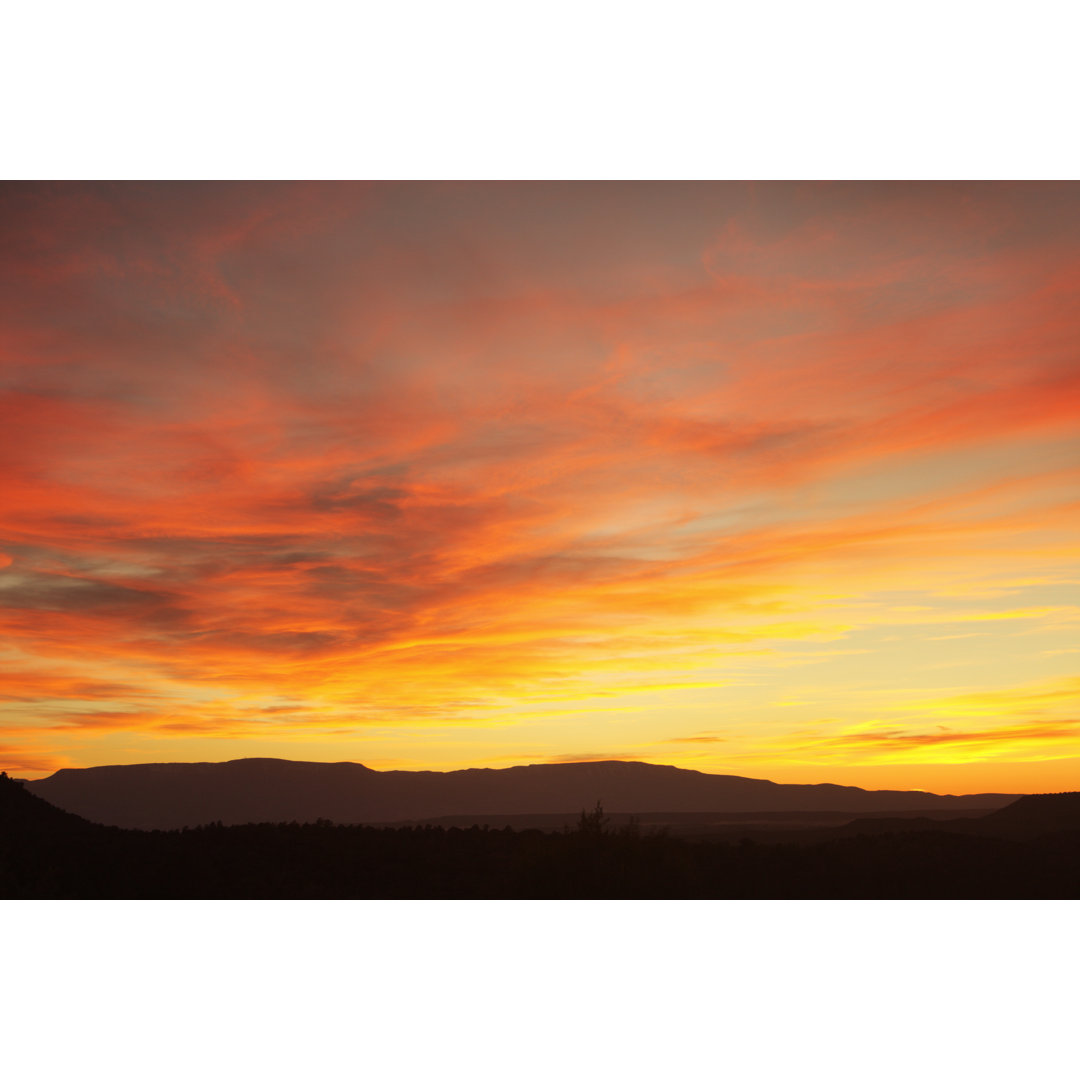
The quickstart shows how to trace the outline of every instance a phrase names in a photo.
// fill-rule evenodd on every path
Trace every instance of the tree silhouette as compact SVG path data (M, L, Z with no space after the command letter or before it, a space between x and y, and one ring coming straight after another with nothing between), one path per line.
M579 834L598 837L604 835L609 820L604 814L601 802L599 799L592 813L582 809L577 830Z

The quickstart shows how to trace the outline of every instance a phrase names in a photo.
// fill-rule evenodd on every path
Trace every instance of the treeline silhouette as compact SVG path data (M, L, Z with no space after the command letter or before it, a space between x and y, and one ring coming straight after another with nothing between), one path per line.
M1014 821L1022 814L1012 807L1013 835L996 835L970 821L948 829L941 822L899 823L895 830L798 843L743 839L735 843L693 841L644 832L633 823L612 829L599 806L582 815L576 827L557 832L469 827L385 827L294 823L203 826L175 831L137 831L93 824L50 805L0 773L0 897L7 899L498 899L1063 899L1080 897L1080 822L1077 818L1079 795L1026 797L1053 801L1052 831L1041 830L1037 804L1023 812L1036 823L1017 834Z

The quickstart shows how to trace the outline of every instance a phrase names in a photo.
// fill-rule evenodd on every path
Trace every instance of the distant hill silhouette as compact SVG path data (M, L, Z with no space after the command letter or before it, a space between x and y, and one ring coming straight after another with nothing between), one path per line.
M1080 833L1080 792L1024 795L998 810L945 815L908 814L901 816L880 815L854 818L842 824L830 825L810 819L802 827L793 829L790 821L778 821L775 826L757 830L757 835L771 843L784 842L811 844L852 836L880 836L893 833L931 832L1010 839L1028 839L1054 833ZM730 827L723 832L710 830L710 838L737 838L755 833Z
M27 783L27 789L53 804L94 822L138 829L168 829L212 823L282 822L389 823L454 818L460 821L510 815L566 815L602 802L608 812L618 814L677 813L821 812L882 813L993 810L1013 802L1019 796L995 793L955 796L909 791L871 791L832 784L791 785L638 762L611 761L436 772L377 771L355 763L314 763L272 759L243 759L221 763L175 763L63 769L48 778Z
M1004 836L1028 836L1054 832L1080 830L1080 791L1048 794L1027 795L1006 806L979 819L977 825L972 823L978 830Z

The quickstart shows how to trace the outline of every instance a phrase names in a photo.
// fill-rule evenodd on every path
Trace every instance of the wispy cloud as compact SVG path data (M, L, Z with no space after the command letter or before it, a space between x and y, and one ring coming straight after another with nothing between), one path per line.
M725 742L730 741L726 737L710 734L701 734L692 736L674 737L665 741L675 743L704 743L708 744Z

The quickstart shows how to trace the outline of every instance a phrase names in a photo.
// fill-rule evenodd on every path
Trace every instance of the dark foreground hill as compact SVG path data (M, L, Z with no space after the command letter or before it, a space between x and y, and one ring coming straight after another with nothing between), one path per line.
M1080 792L1067 792L1063 793L1025 796L969 825L972 830L994 835L1019 836L1038 835L1058 831L1080 831Z
M811 842L780 843L758 840L695 842L660 834L644 835L632 826L610 829L601 813L582 814L575 829L558 832L524 829L347 826L328 823L210 826L163 832L95 825L51 807L20 784L0 775L0 899L63 899L1074 899L1080 897L1080 829L1046 829L1058 819L1061 796L1028 797L1023 837L950 831L976 822L927 823L926 829L903 829L879 834L836 835ZM1059 801L1059 806L1039 805L1043 798Z
M637 762L614 761L436 772L377 771L355 763L316 763L269 759L244 759L220 763L151 764L67 769L27 785L35 794L90 821L129 828L166 829L213 823L294 822L381 823L509 815L573 814L600 801L608 812L626 814L670 813L843 812L853 814L914 811L963 813L1002 807L1019 796L999 794L952 796L913 791L872 791L830 784L790 785Z

